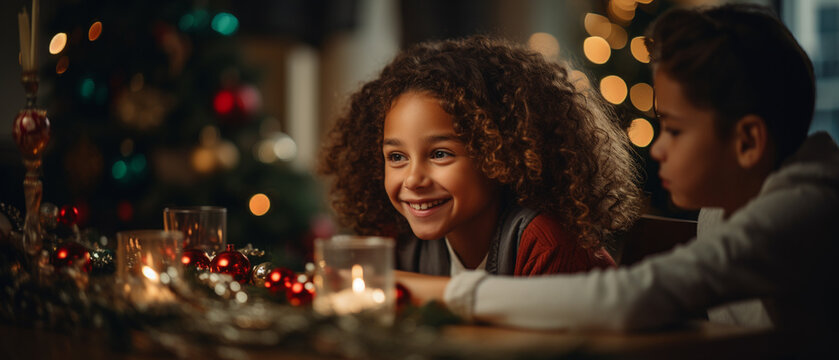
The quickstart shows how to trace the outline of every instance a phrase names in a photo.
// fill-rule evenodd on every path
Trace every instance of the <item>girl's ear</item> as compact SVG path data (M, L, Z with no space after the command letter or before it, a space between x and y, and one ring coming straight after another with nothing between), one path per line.
M765 121L761 116L750 114L741 118L735 126L734 136L736 157L740 166L747 169L752 168L764 163L772 164L771 159L772 153L768 129Z

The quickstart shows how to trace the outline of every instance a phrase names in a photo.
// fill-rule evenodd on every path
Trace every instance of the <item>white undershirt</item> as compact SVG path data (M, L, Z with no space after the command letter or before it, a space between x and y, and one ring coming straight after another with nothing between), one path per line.
M446 237L445 240L449 252L450 264L450 276L454 277L455 276L465 271L471 269L466 269L453 249L450 244L450 243ZM471 270L483 270L486 268L487 254L486 254L481 262L476 268Z

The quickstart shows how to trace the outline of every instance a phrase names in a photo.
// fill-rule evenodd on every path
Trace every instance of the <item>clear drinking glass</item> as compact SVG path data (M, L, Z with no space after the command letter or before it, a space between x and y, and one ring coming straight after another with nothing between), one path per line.
M134 304L143 305L174 301L175 297L169 287L175 283L182 273L181 256L182 252L183 233L176 231L154 230L131 230L117 233L117 279L126 295Z
M223 207L205 206L197 206L193 207L168 207L163 210L164 220L164 229L171 231L179 231L183 233L184 237L183 245L185 249L198 249L207 252L219 252L224 251L226 242L227 209Z
M315 239L315 266L314 282L316 289L316 295L313 301L313 310L326 315L336 315L359 314L370 316L384 324L391 324L395 316L394 242L393 238L339 235L328 239Z

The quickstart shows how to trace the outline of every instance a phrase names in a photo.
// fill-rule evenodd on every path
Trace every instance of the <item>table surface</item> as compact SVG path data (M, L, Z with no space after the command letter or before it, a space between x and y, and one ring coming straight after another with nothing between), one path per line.
M681 326L658 331L629 333L596 331L542 331L471 325L449 326L443 329L446 346L457 350L455 357L478 358L554 358L566 356L577 358L661 359L732 359L777 358L789 355L789 350L781 334L770 330L762 330L698 321ZM84 332L74 335L0 324L0 353L4 359L58 358L109 359L144 359L173 358L172 355L149 348L139 353L114 353L95 336L85 336ZM247 358L256 359L286 358L301 359L320 359L325 357L309 354L289 353L280 348L254 350L242 349Z

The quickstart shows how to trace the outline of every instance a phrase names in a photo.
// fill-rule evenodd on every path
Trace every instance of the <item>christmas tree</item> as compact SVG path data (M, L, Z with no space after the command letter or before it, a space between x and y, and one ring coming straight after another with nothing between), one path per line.
M259 87L260 73L243 62L237 44L239 20L224 3L179 1L127 2L96 1L59 3L52 18L46 18L47 36L59 39L43 63L41 103L46 105L53 127L53 139L44 159L44 201L78 207L81 226L98 229L104 235L127 229L162 228L162 210L167 206L215 205L228 208L228 242L240 246L251 243L256 247L284 254L296 264L304 260L305 244L313 235L311 228L322 209L319 185L309 174L292 169L288 162L294 156L295 144L281 129L280 122L264 113Z

